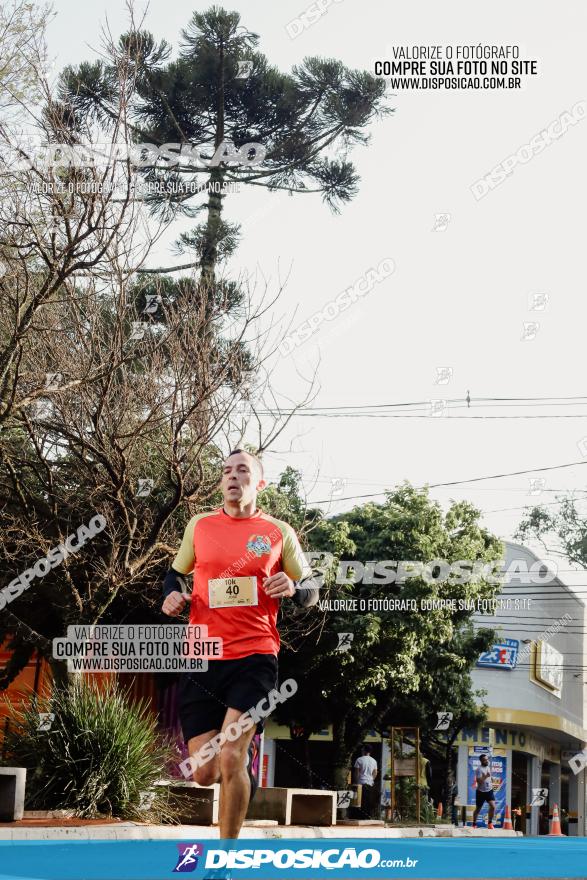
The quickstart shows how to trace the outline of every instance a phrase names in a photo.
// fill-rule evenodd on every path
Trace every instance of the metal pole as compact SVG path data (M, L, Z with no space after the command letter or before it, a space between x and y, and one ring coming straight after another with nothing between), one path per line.
M391 729L391 821L394 822L395 806L395 735L395 729L393 726Z
M420 747L419 728L416 728L416 782L417 784L416 789L417 811L417 818L418 824L421 820L420 803L420 790L419 779L420 757Z

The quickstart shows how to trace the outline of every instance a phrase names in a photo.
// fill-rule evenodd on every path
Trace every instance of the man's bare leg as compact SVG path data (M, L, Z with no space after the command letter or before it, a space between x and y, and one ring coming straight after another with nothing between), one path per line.
M193 780L203 786L209 786L220 781L220 767L219 756L217 753L213 758L205 763L201 766L197 767L193 774ZM214 737L218 734L218 730L212 730L192 738L188 741L188 749L190 757L197 757L199 750Z
M223 745L220 752L220 775L221 779L220 800L220 837L224 839L237 839L248 809L250 794L250 782L246 767L248 749L256 728L254 724L251 729L241 734L239 738L232 742L227 740ZM229 708L224 719L223 730L230 724L237 721L243 714L240 710Z

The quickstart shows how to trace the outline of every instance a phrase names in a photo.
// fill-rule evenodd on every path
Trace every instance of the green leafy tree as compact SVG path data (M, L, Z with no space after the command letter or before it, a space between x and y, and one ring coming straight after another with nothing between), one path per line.
M578 499L572 495L557 497L557 510L540 506L528 509L518 528L515 538L523 541L534 540L541 544L549 555L561 556L581 566L587 565L587 519L577 506Z
M278 708L277 718L283 723L294 723L310 734L323 727L326 718L332 723L335 752L334 783L338 789L345 786L350 759L369 729L385 729L392 723L430 724L437 711L451 710L459 723L466 723L475 713L468 671L492 637L491 631L476 635L470 624L472 609L420 611L420 600L436 598L476 600L494 597L497 587L483 580L458 585L431 583L421 577L407 579L404 585L353 582L352 575L346 584L332 584L332 564L325 578L324 599L395 599L416 601L416 609L363 611L337 610L325 612L322 626L300 640L296 651L284 651L281 658L281 675L294 677L300 686L296 695ZM454 503L446 513L423 492L405 485L387 494L386 503L360 506L313 530L308 539L315 550L332 552L328 527L345 525L346 559L361 563L373 560L483 560L487 562L501 558L502 546L499 540L478 525L479 512L466 502ZM348 650L339 651L339 634L350 633L353 640Z
M455 781L453 756L454 743L463 728L477 726L485 721L487 708L483 701L484 692L473 689L471 672L480 654L488 648L493 640L493 631L488 629L476 630L468 621L455 629L453 637L447 643L431 643L423 653L419 663L420 682L416 692L395 695L388 719L390 723L412 723L420 728L421 752L429 758L436 756L444 768L444 776L441 790L445 816L449 816L450 794ZM446 731L436 729L440 714L448 712L453 716Z

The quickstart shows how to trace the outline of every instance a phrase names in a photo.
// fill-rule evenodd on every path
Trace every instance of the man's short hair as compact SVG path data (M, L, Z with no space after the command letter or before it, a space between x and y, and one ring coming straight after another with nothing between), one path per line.
M264 472L263 465L259 457L253 453L244 449L238 448L233 450L228 454L227 459L233 455L240 453L244 453L253 459L256 463L260 471L262 479L264 476Z
M371 753L371 747L367 745L364 745L363 747L363 751L369 754Z

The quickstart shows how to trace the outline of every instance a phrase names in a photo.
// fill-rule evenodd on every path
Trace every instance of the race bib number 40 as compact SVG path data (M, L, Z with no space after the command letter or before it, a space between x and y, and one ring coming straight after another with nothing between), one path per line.
M208 583L209 589L209 608L219 608L241 606L254 606L258 605L257 578L253 576L242 577L210 579Z

